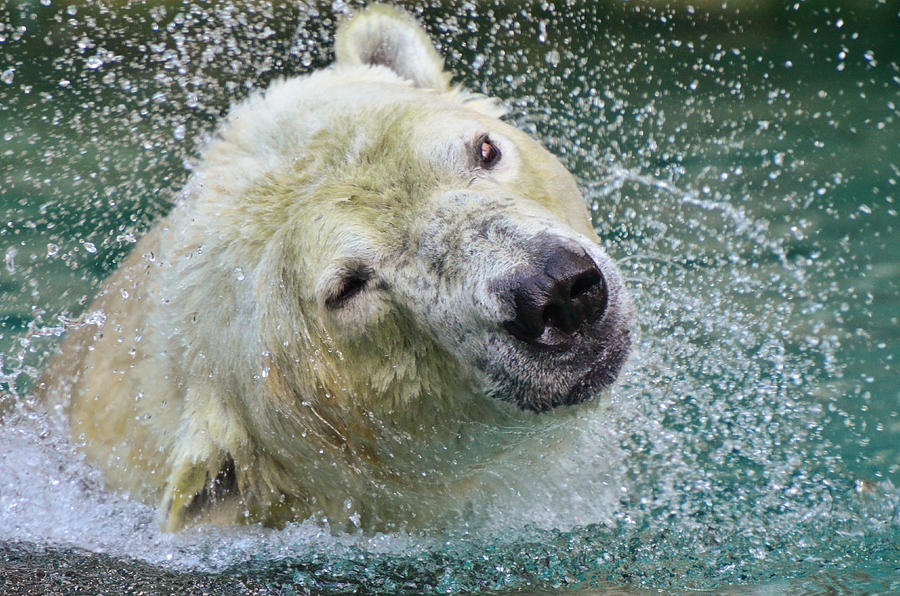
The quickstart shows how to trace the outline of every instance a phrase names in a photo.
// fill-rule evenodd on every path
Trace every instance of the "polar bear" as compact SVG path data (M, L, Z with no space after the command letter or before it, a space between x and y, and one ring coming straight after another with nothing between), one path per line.
M409 15L387 6L372 6L342 22L336 36L336 61L330 68L277 82L235 106L206 148L174 209L142 238L90 307L93 323L71 330L37 384L36 393L67 425L88 459L101 469L107 486L159 507L162 525L171 532L194 523L257 522L272 526L311 518L372 531L426 526L486 480L478 475L485 462L512 448L504 438L512 426L540 428L554 413L594 397L613 382L629 351L631 306L619 272L600 246L575 180L559 161L527 135L502 121L498 102L454 86L428 36Z

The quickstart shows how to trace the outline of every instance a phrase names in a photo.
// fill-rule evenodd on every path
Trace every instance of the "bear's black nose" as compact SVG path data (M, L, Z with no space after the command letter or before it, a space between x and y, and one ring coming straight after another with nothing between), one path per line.
M600 269L582 248L555 244L544 248L537 257L533 266L514 276L506 286L515 308L514 319L504 323L504 328L515 337L533 346L551 348L565 348L571 341L573 334L595 322L607 308L607 287Z

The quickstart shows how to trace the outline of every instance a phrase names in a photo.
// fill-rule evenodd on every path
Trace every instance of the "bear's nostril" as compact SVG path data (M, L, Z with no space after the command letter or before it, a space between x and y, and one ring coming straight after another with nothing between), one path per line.
M544 328L554 328L569 333L576 331L580 324L590 317L592 307L596 306L588 293L597 290L603 283L603 277L595 266L577 274L572 279L566 278L556 280L557 288L548 295L549 299L543 311Z
M572 333L577 329L579 324L578 315L575 311L574 304L570 301L561 301L548 303L543 312L543 317L544 329L557 329L566 333Z
M603 278L596 266L594 269L586 271L579 275L574 281L570 290L570 296L574 299L590 291L599 285L604 283Z
M594 322L605 312L607 304L607 291L605 281L599 269L592 259L580 248L574 250L566 246L559 245L543 252L537 266L511 280L508 288L515 310L514 318L504 323L504 327L515 337L532 345L544 347L563 347L570 343L572 335Z

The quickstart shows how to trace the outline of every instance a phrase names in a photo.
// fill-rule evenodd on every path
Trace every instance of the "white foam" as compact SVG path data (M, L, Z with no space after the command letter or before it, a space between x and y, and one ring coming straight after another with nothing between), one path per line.
M25 541L43 545L73 547L120 557L135 558L176 570L216 571L256 557L272 560L309 553L338 552L348 547L359 547L370 553L398 553L435 544L441 537L402 533L369 535L332 533L328 528L309 521L291 524L280 530L249 526L191 528L176 534L161 532L155 509L104 489L99 472L87 464L71 443L54 436L40 417L21 418L0 427L0 542ZM597 465L599 454L609 452L596 441L610 433L597 427L601 420L589 417L583 420L584 428L576 429L583 440L562 457L549 457L503 474L505 490L478 504L463 532L470 537L488 537L528 526L540 528L566 528L610 519L617 489Z

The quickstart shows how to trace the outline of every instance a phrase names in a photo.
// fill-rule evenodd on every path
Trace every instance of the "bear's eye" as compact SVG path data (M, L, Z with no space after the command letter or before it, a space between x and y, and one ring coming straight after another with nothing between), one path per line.
M354 297L364 290L371 276L370 272L364 269L348 271L344 274L334 290L325 298L324 303L327 308L332 310L336 310L344 306Z
M475 157L478 164L484 168L491 168L499 161L501 154L499 149L487 135L483 135L475 142Z

